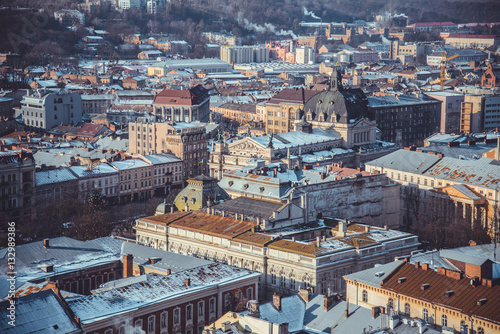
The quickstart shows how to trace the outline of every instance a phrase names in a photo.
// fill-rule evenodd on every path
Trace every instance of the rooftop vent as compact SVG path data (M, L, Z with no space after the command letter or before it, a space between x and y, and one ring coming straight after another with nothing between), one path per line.
M444 293L444 294L446 297L450 297L454 294L454 290L449 290Z

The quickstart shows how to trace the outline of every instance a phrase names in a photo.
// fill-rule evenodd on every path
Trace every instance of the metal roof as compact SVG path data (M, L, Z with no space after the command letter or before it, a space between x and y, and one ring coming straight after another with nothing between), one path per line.
M239 197L214 206L216 210L242 214L254 217L260 217L258 218L268 219L272 216L274 212L279 210L285 205L283 203L279 203L262 200L255 199L244 197Z
M79 332L80 330L76 322L68 312L60 299L59 299L52 289L47 290L25 296L17 299L15 307L15 326L11 326L8 322L10 321L7 316L9 311L7 309L11 301L5 301L0 303L0 332L5 333L66 333Z
M170 269L172 273L195 268L213 263L214 262L194 257L179 254L158 249L129 242L123 242L121 252L122 255L129 254L133 254L133 264L142 265L159 270L167 271L167 269ZM149 259L154 257L157 261L153 264L150 264Z

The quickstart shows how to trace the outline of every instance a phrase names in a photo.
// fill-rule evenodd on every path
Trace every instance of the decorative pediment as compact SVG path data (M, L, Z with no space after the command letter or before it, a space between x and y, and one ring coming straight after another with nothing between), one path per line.
M246 138L241 140L234 143L228 145L228 149L231 151L239 151L256 152L260 152L265 151L266 148L262 145L250 138Z
M365 127L369 127L376 126L376 125L375 121L372 121L365 118L358 119L355 123L351 124L351 128L354 129L360 127L358 128Z

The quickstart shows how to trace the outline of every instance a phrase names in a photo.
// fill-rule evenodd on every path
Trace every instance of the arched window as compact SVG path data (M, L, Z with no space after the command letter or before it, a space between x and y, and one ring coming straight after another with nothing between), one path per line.
M485 333L483 328L482 327L478 327L477 334L484 334Z
M410 315L410 305L409 303L405 303L404 308L404 313L408 315Z
M444 313L441 318L441 325L443 326L447 326L447 317Z
M364 302L368 302L368 294L366 290L363 290L362 293L362 301Z
M428 322L428 311L425 307L422 312L422 319L426 322Z
M389 298L388 301L388 305L387 303L388 309L393 309L394 305L394 302L392 298Z

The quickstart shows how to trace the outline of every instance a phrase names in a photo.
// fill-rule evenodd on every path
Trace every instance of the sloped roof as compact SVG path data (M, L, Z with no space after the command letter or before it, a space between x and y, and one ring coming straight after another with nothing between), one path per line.
M284 203L279 203L262 200L255 199L244 197L238 197L236 198L217 205L215 207L216 210L242 214L254 217L257 217L265 219L269 219L274 213L284 206Z
M79 332L80 328L76 322L65 308L62 301L57 297L52 289L47 290L25 296L20 298L16 301L15 316L15 327L8 324L9 319L7 316L8 312L7 308L10 302L6 301L0 303L0 332L5 333L66 333Z
M418 268L411 264L406 263L398 269L394 271L392 276L387 279L382 285L382 287L400 294L408 296L429 302L460 310L463 314L485 319L489 319L494 322L500 324L500 286L496 285L489 287L481 285L475 286L471 286L469 278L462 278L459 280L439 274L432 270L425 270ZM397 280L401 277L407 277L406 281L400 284ZM478 305L479 299L486 299L486 303L482 305ZM444 292L453 290L454 294L448 297ZM429 288L421 289L421 285L425 283L429 284Z
M399 170L404 172L417 173L421 174L425 173L428 169L442 159L439 156L400 149L401 150L396 151L367 163L367 165L391 169Z

